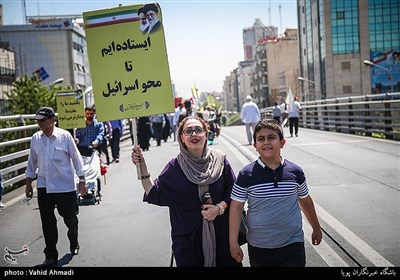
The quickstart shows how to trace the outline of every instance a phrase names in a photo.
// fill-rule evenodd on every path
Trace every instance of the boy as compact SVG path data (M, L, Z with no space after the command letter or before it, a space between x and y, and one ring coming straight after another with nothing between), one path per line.
M229 223L229 236L231 256L238 262L243 261L243 253L237 241L242 210L246 200L248 204L247 220L248 230L247 236L249 259L251 267L270 266L277 266L304 267L306 263L301 211L302 210L313 229L311 238L313 245L319 245L322 238L322 231L315 210L313 201L308 191L306 179L302 169L294 163L282 157L280 153L286 142L281 125L273 119L263 119L256 124L253 137L255 147L260 156L257 160L244 167L239 173L234 185L231 196Z

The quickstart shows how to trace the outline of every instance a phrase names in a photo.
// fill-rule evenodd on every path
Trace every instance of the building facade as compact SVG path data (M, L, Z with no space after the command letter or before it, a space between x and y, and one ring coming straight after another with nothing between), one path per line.
M49 84L61 78L64 80L62 84L67 87L85 89L91 85L90 72L87 53L85 32L82 27L71 18L49 21L42 21L35 23L24 25L16 25L0 26L0 42L7 42L10 49L14 51L16 60L16 77L26 75L30 76L37 74L41 79L43 84Z
M6 111L6 103L8 98L7 94L11 92L12 88L12 83L16 80L15 57L15 53L9 48L9 44L5 42L0 42L0 116L7 115L10 113Z
M400 25L400 2L396 0L318 0L314 1L297 0L298 10L300 73L299 79L302 81L300 89L306 100L325 99L346 96L393 92L399 91L400 79L400 63L396 62L400 48L400 39L399 35Z
M245 61L254 60L257 44L267 40L275 40L278 36L278 28L274 26L265 26L258 17L256 18L254 23L252 27L250 27L243 29L243 36L244 58Z

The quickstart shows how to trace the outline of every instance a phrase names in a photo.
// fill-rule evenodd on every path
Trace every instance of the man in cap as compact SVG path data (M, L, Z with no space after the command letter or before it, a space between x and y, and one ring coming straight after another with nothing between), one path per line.
M51 267L57 265L58 261L58 253L57 248L58 236L57 221L54 211L55 207L69 230L67 234L70 242L70 251L73 256L79 253L78 232L78 218L79 208L77 200L76 190L75 173L79 178L79 190L81 194L85 194L86 190L84 174L84 166L83 161L72 136L68 131L55 126L55 114L53 108L49 107L41 107L33 118L36 120L40 130L32 136L26 172L26 187L25 192L26 196L31 198L33 194L32 181L37 177L37 194L39 210L45 244L44 252L46 259L40 266L43 267Z
M253 144L252 143L252 138L255 127L261 117L259 108L256 103L252 102L252 98L249 94L246 98L246 101L243 106L241 112L241 119L244 124L245 124L246 128L246 132L249 145Z

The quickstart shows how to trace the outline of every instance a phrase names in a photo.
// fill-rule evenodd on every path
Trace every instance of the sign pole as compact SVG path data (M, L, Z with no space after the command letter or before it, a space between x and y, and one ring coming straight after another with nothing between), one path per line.
M136 118L132 118L132 129L134 145L134 148L136 148L138 147L137 130L137 118L135 117ZM137 166L136 164L137 174L138 180L141 180L141 175L140 164L138 164Z

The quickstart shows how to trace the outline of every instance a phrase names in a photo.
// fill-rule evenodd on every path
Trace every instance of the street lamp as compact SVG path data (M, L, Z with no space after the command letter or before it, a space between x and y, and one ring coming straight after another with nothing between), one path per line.
M241 111L240 104L239 95L240 97L239 92L239 73L238 75L239 68L235 68L237 69L234 69L235 81L236 98L236 101L237 105L236 103L237 111L239 112Z
M317 85L314 81L307 79L303 77L299 77L297 78L301 81L306 81L316 85L317 87Z
M298 79L299 80L304 82L305 81L306 81L314 85L314 93L313 100L315 100L315 92L317 88L319 92L319 96L321 100L322 98L322 94L320 86L314 81L307 79L303 77L299 76ZM323 121L321 109L323 108L321 106L317 106L317 111L319 127L320 130L323 130ZM305 101L309 101L308 99ZM308 94L307 97L309 96Z
M376 67L388 73L389 75L388 79L391 80L392 80L393 74L390 70L385 67L382 66L374 63L368 60L364 60L363 62L366 66L375 67ZM391 92L393 92L393 84L391 84Z
M86 88L83 94L85 102L85 104L94 104L93 95L93 90L92 86L90 86Z
M86 88L83 94L84 95L92 91L93 90L92 86L90 86Z
M387 72L391 75L392 75L392 72L388 69L380 65L374 63L368 60L364 60L363 63L368 66L374 66Z
M306 81L312 84L314 84L315 88L318 89L319 89L319 85L315 82L313 81L300 76L299 75L298 80L305 82ZM309 101L308 98L309 100L308 96L309 98L309 94L307 94L307 98L306 98L307 100L305 101ZM315 94L315 89L314 92ZM314 98L315 100L315 95Z
M84 98L84 103L86 104L90 104L89 101L92 98L89 95L90 91L91 93L93 89L92 86L87 87L83 93L79 86L78 85L78 89L76 90L76 94L75 98L78 100Z
M57 84L61 84L64 80L63 78L59 78L53 81L48 84L49 87Z

